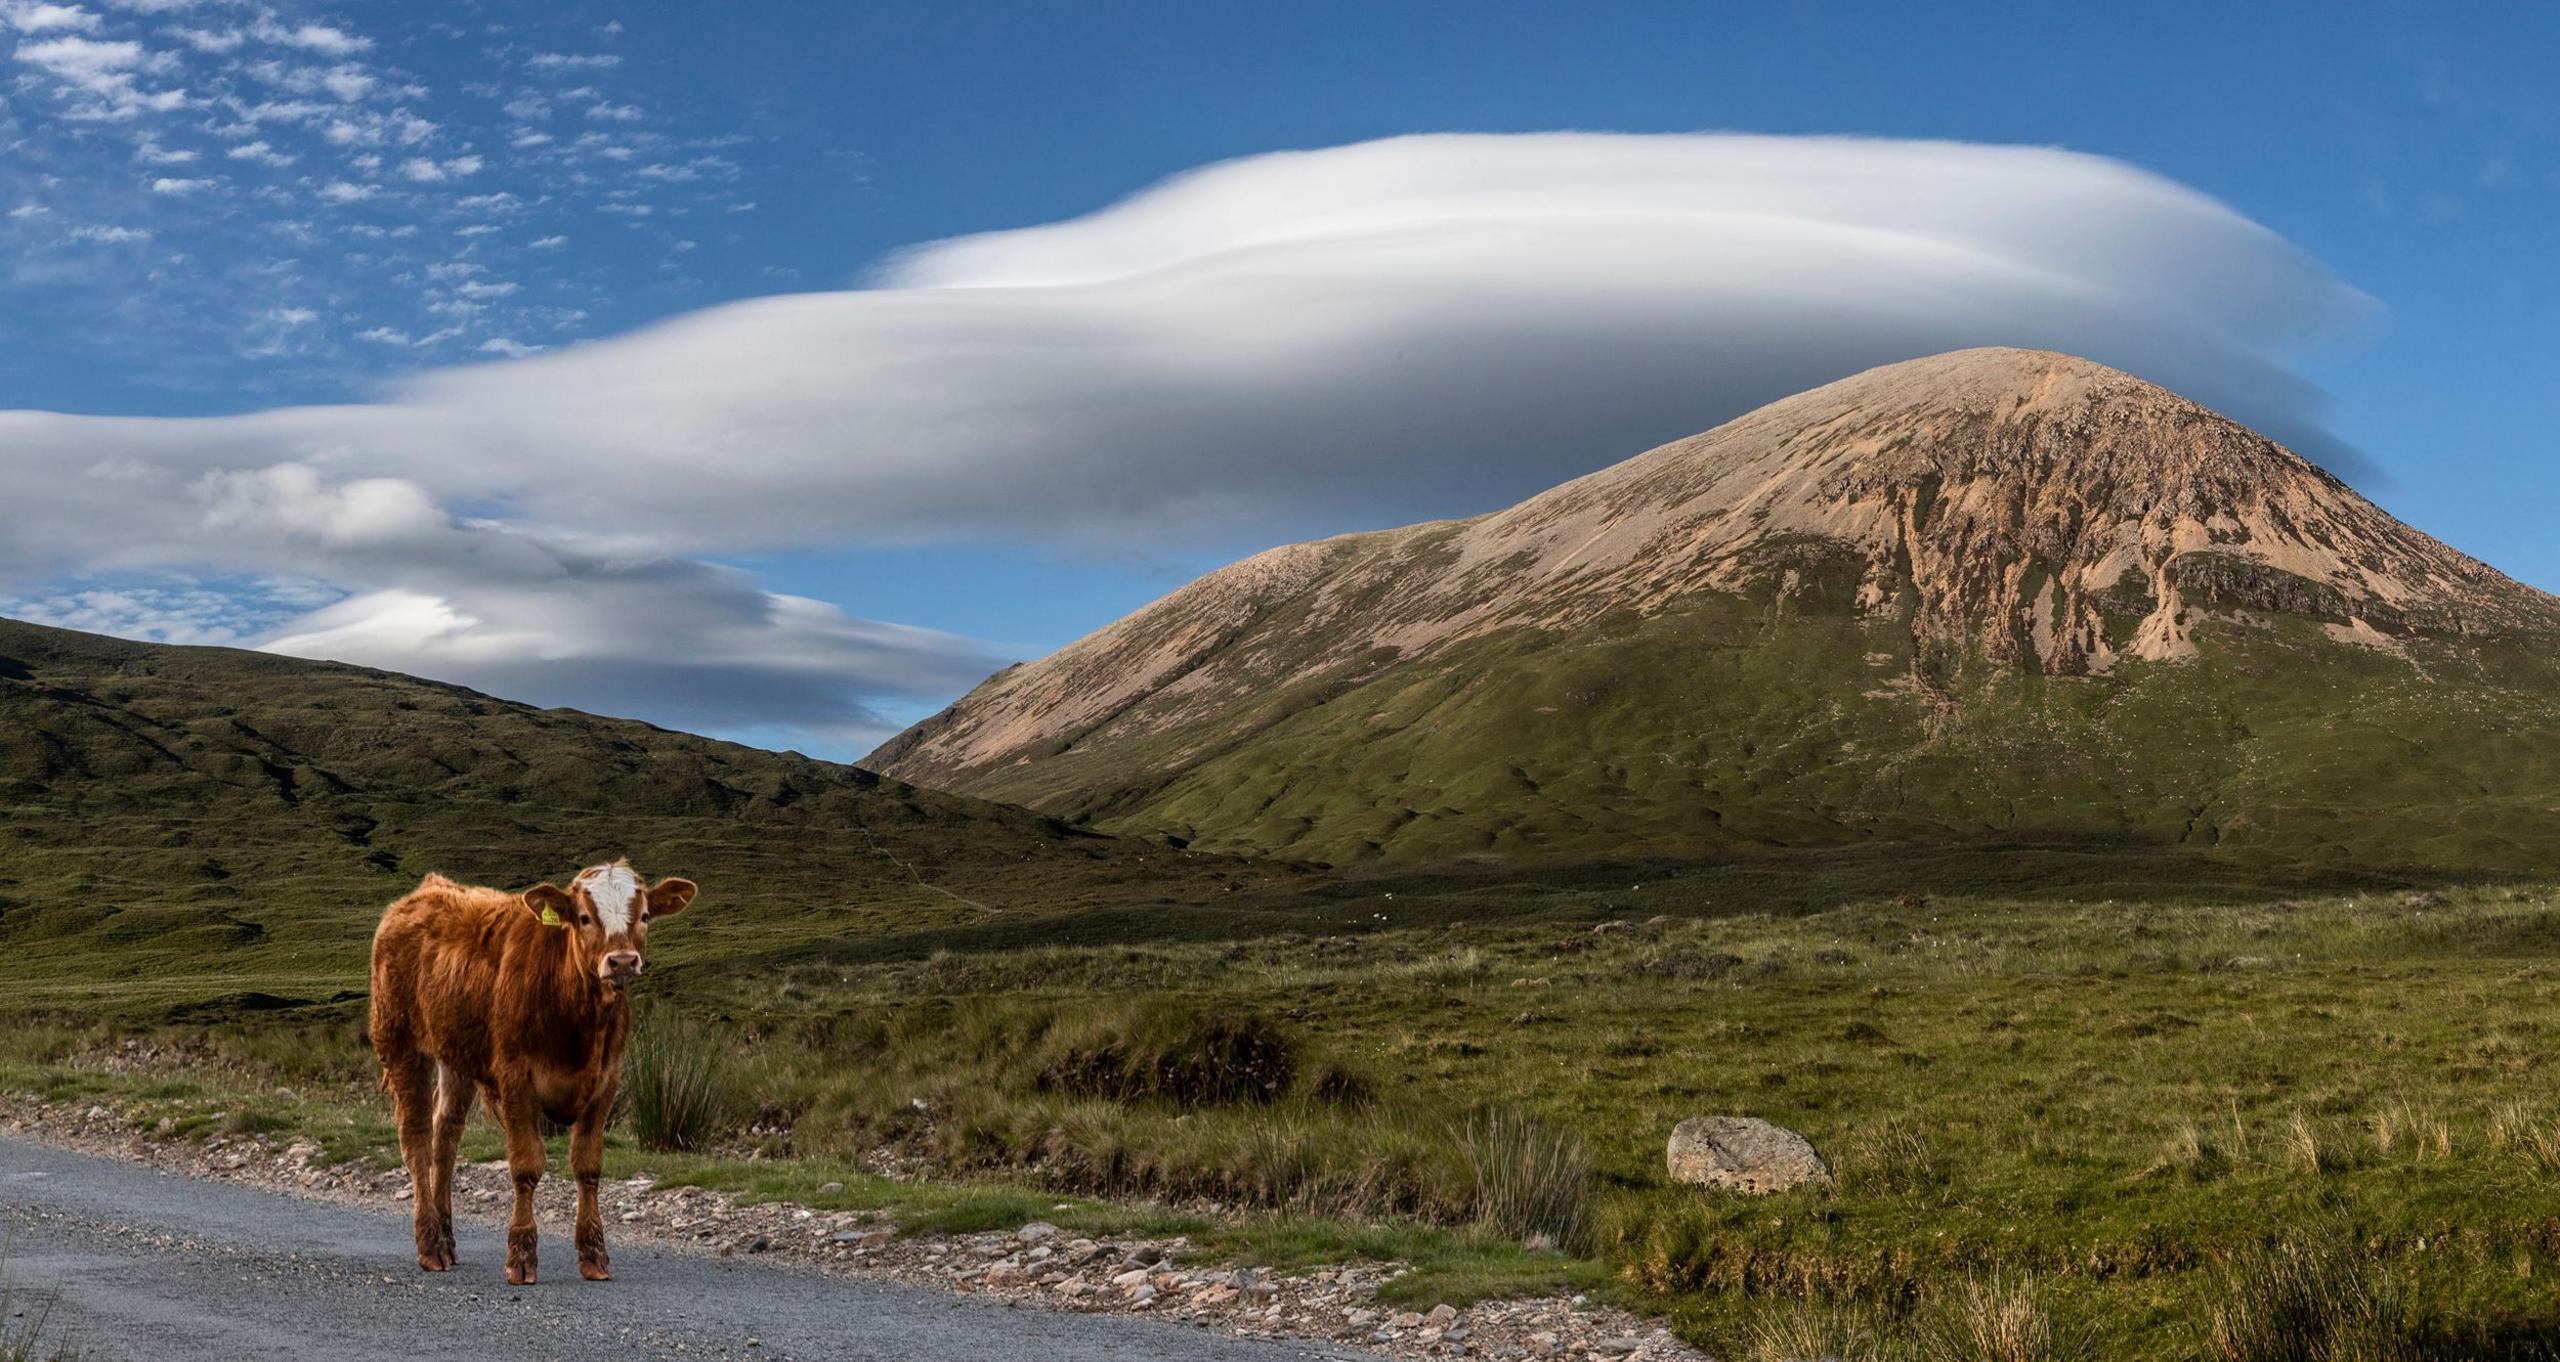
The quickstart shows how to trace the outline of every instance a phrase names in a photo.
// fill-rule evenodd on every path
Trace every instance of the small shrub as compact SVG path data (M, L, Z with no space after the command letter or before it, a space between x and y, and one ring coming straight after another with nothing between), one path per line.
M1529 1243L1542 1243L1582 1253L1591 1243L1591 1161L1579 1136L1507 1108L1491 1108L1467 1120L1461 1139L1474 1180L1474 1212L1477 1222L1496 1232Z
M736 1107L736 1090L729 1071L731 1055L716 1033L688 1023L668 1009L654 1008L637 1017L626 1049L624 1091L627 1120L634 1136L644 1148L659 1151L695 1151L709 1146L723 1133Z
M1105 1010L1052 1027L1044 1037L1037 1083L1042 1090L1117 1101L1154 1099L1185 1107L1272 1102L1287 1092L1296 1080L1301 1050L1294 1036L1265 1018L1249 1014L1204 1015L1194 1007L1171 1002L1152 1002L1130 1008Z

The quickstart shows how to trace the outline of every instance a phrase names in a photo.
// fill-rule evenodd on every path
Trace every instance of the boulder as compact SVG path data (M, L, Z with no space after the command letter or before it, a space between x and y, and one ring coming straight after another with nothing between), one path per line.
M1668 1172L1673 1181L1754 1194L1768 1194L1810 1183L1828 1183L1833 1175L1827 1163L1806 1138L1794 1131L1754 1117L1700 1116L1681 1121L1671 1134L1667 1148Z

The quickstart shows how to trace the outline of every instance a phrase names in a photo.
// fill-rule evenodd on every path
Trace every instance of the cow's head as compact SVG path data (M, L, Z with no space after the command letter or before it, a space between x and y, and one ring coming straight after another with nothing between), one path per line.
M650 921L678 913L696 896L698 886L687 880L672 877L644 889L642 879L625 860L580 871L566 891L545 882L522 896L530 912L557 917L561 930L569 931L593 975L607 987L619 989L637 978L645 966L646 937Z

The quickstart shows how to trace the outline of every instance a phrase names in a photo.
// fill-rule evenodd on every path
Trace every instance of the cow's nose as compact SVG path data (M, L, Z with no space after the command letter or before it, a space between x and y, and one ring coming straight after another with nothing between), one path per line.
M634 951L616 951L608 954L604 959L609 971L618 976L635 976L642 971L643 960L641 953Z

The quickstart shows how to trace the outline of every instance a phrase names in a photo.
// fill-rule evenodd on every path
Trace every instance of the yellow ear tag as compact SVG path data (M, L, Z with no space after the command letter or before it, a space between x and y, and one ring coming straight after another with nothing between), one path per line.
M564 921L551 906L545 905L539 909L538 920L544 925L557 927L566 925Z

